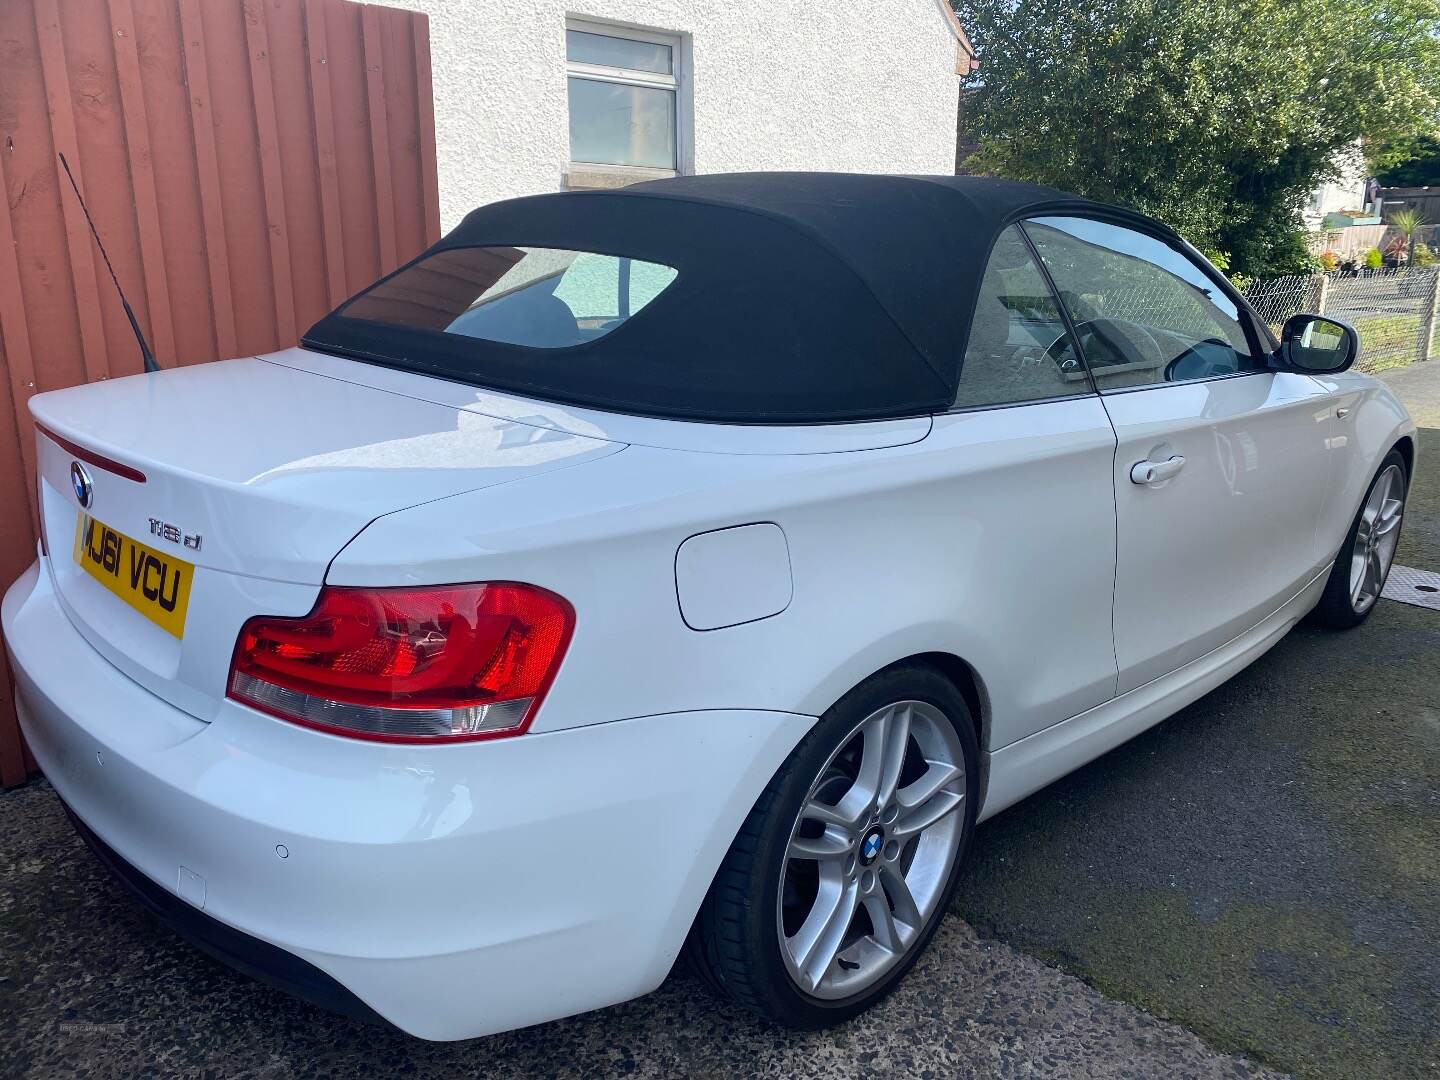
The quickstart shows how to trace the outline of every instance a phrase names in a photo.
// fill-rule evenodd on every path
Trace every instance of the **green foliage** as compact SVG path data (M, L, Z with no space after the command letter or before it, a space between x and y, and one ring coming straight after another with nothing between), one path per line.
M1367 159L1371 171L1382 186L1421 186L1440 185L1440 138L1432 134L1410 134L1373 141L1367 148Z
M1342 153L1362 138L1377 139L1436 125L1440 112L1440 5L1434 0L1183 0L952 0L981 55L963 103L964 135L980 145L964 168L1039 182L1146 211L1170 223L1202 249L1228 252L1233 272L1257 275L1303 273L1314 265L1301 230L1301 208L1319 182L1333 175Z
M1206 249L1201 252L1212 265L1223 273L1229 271L1231 262L1229 252L1211 249Z
M1421 212L1416 209L1407 207L1397 211L1391 215L1388 224L1397 230L1406 241L1419 229L1428 223Z
M1383 265L1383 256L1381 251L1377 248L1372 248L1364 255L1364 264L1367 269L1380 269Z
M1254 203L1249 206L1232 205L1232 217L1221 227L1234 251L1234 262L1246 272L1258 277L1283 276L1308 273L1316 268L1317 260L1310 250L1298 212L1274 199Z
M1435 253L1430 246L1424 243L1416 243L1413 255L1413 266L1420 268L1430 267L1436 264L1437 258Z

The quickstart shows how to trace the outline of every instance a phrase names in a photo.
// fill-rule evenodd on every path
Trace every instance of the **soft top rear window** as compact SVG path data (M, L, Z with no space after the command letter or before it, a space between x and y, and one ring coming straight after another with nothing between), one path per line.
M878 298L859 252L843 255L822 234L779 213L627 192L560 193L482 206L433 247L320 320L301 340L307 347L522 396L639 415L733 423L808 423L916 415L949 403L946 379ZM865 254L887 269L898 257L884 221L866 219ZM877 275L888 294L904 288L889 272Z
M536 349L570 348L599 340L639 313L677 277L675 268L643 260L592 252L549 248L484 246L456 248L432 253L405 267L347 304L341 313L350 318Z

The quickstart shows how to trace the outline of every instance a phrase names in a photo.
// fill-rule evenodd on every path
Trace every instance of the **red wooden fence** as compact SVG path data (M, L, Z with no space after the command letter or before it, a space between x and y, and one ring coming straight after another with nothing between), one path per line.
M439 227L428 25L423 15L339 0L0 0L0 181L7 207L0 220L0 590L35 558L34 438L26 402L37 392L137 373L141 365L133 337L56 157L62 151L71 164L128 297L162 367L261 352L289 344L328 308L437 238ZM9 673L0 657L0 783L17 783L28 772L12 705Z

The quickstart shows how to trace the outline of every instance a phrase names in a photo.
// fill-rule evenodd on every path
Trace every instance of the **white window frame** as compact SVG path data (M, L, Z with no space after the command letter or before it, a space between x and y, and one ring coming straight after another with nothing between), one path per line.
M674 94L675 166L671 169L582 161L570 158L567 145L567 158L572 169L578 172L609 175L622 180L641 180L684 173L689 156L689 127L691 115L685 92L687 85L687 53L685 37L681 34L575 17L566 19L565 29L602 36L665 45L671 49L672 73L668 74L570 61L566 59L566 83L572 77L668 90Z

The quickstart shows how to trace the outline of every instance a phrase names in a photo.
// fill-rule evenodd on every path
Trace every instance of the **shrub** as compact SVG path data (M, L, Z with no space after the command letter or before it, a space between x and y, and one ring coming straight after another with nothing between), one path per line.
M1408 244L1409 238L1428 223L1417 209L1406 207L1392 213L1390 217L1389 225L1398 231L1401 242Z
M1367 269L1379 269L1383 267L1384 261L1383 255L1379 248L1372 248L1364 255L1364 264Z
M1321 266L1324 271L1329 272L1336 270L1339 265L1339 257L1337 253L1331 250L1325 250L1319 257Z
M1228 272L1230 268L1230 256L1228 252L1207 248L1203 248L1202 253L1205 257L1215 268L1223 273Z
M1417 243L1415 247L1413 265L1417 267L1427 267L1435 265L1437 257L1433 249L1425 243Z

